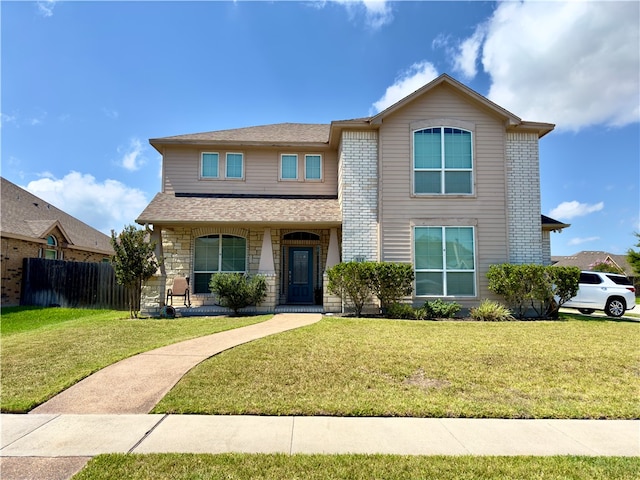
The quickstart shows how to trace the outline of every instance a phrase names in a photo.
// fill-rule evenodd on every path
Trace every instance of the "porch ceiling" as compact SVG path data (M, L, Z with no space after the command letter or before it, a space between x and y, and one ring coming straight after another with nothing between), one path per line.
M153 224L158 225L171 224L218 223L231 223L276 224L297 224L339 226L342 222L342 216L337 199L315 198L227 198L185 197L159 193L155 197L135 221L139 224Z

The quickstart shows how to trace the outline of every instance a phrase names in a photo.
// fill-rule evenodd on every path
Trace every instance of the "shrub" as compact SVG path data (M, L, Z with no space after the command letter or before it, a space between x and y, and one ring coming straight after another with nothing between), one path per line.
M260 275L250 276L239 273L216 273L211 278L209 285L211 292L217 295L220 305L232 309L236 315L240 309L252 305L256 305L266 298L267 290L267 286L265 278Z
M504 297L507 304L517 318L523 318L526 314L528 309L533 309L538 317L557 317L558 308L577 293L580 270L576 267L553 267L534 264L517 265L509 264L491 265L487 275L489 282L489 289L495 293Z
M427 301L422 308L424 311L424 318L453 318L460 311L461 307L457 302L445 302L441 299L437 299L432 301Z
M375 294L380 301L382 311L386 313L386 311L391 305L396 304L404 297L410 295L413 291L414 270L411 264L384 262L378 262L373 265L372 277L370 277L372 294Z
M386 317L393 319L400 319L417 320L424 319L424 311L421 309L415 309L412 305L403 303L391 303L386 309Z
M470 315L474 320L481 321L494 321L492 322L514 320L510 310L506 307L498 302L497 302L486 299L477 307L471 308Z
M372 297L372 293L371 284L374 273L374 262L358 262L352 261L338 264L327 270L328 280L327 290L331 293L338 296L344 300L349 300L354 306L356 316L360 316L365 303Z

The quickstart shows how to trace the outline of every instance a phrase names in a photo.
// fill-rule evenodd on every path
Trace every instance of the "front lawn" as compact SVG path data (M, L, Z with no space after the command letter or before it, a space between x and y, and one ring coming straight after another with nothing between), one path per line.
M91 460L85 468L75 476L72 480L119 480L125 478L129 480L246 479L289 479L322 480L343 479L356 480L383 479L387 480L404 479L507 480L518 479L543 480L592 479L625 480L637 479L640 472L638 458L604 457L471 457L364 455L263 455L229 454L220 455L172 454L134 455L113 454L99 456Z
M270 316L261 316L242 318L216 317L196 317L167 320L152 319L130 320L127 312L102 310L90 310L55 308L3 308L0 323L0 359L2 396L0 405L2 412L21 413L26 412L96 371L129 356L173 343L266 320Z
M366 319L328 318L308 327L265 338L222 353L195 367L156 407L153 413L379 416L514 418L573 418L628 419L640 418L640 404L637 396L640 385L640 327L636 322L565 315L565 321L486 323L458 321L430 322Z

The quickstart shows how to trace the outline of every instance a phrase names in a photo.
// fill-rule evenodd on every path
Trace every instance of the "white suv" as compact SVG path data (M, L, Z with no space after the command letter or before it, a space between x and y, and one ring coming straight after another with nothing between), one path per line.
M635 289L632 283L626 276L616 274L592 271L584 271L580 273L579 284L579 289L577 295L562 305L563 307L576 308L582 313L586 314L590 314L597 310L603 310L608 316L615 317L621 317L626 311L635 308Z

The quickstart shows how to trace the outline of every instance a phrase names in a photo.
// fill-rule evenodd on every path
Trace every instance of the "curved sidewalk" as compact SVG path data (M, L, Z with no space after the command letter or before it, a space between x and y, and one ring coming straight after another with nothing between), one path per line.
M322 318L321 314L277 314L270 320L181 342L156 349L124 359L93 374L31 411L30 414L145 414L150 412L153 408L188 371L206 359L232 347L274 334L316 323Z

